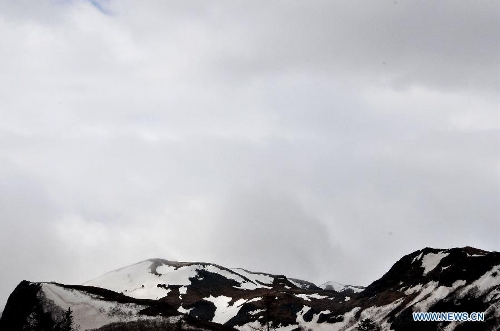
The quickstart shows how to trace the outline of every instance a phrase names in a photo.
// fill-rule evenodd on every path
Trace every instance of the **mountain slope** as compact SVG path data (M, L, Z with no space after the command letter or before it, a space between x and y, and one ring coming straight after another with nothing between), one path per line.
M366 305L372 303L377 306L385 304L399 302L397 306L388 313L386 320L395 330L438 330L442 328L446 330L496 330L500 325L500 252L488 252L469 247L444 250L440 249L426 248L408 255L399 260L384 276L370 285L362 292L358 300ZM485 312L486 322L413 322L411 318L412 312Z
M244 269L232 269L208 263L175 262L159 259L148 260L108 273L81 286L70 286L52 283L36 283L22 282L12 293L0 322L0 330L6 325L19 327L50 320L54 324L60 322L67 308L72 309L76 323L80 325L80 331L89 330L156 330L172 328L196 327L200 330L214 330L225 327L246 331L266 329L268 325L275 330L356 330L362 321L367 318L384 330L407 331L418 330L431 331L498 330L500 326L500 253L484 251L469 247L464 248L442 249L426 248L404 256L382 277L365 288L329 282L318 286L312 283L283 276L252 272ZM411 315L415 312L484 312L485 322L456 321L452 322L416 322Z
M187 288L196 286L207 287L214 291L221 287L225 287L243 290L252 290L272 287L276 276L262 273L256 273L241 269L231 269L208 263L177 262L160 259L150 259L127 267L110 272L96 279L85 283L84 285L107 288L117 292L122 292L129 296L137 298L159 299L168 296L173 289L179 289L181 295Z
M358 293L364 290L364 287L361 286L345 285L333 281L329 281L320 285L319 287L324 290L328 290L337 292L341 293L342 292L349 291L353 293Z
M84 284L111 289L132 297L156 299L168 303L182 312L198 318L234 327L258 327L258 321L266 318L266 305L270 304L267 298L272 296L274 301L289 302L296 306L294 309L277 307L273 302L273 308L280 317L274 317L275 324L290 325L296 322L296 316L304 305L300 303L311 301L311 298L327 298L318 294L323 290L310 282L294 279L290 280L286 276L252 272L244 269L231 269L208 263L175 262L161 259L152 259L108 273Z
M130 325L139 326L142 331L152 327L159 327L163 330L173 330L179 326L201 331L210 330L232 330L220 325L202 321L179 313L166 303L154 300L143 300L131 298L115 292L99 288L82 286L71 286L54 283L33 283L26 281L22 281L10 296L0 323L0 330L59 330L68 308L71 310L75 329L82 331L89 330L128 330Z

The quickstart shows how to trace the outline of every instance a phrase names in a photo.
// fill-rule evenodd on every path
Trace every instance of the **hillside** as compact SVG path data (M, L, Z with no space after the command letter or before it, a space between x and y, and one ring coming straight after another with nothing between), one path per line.
M453 331L476 330L497 330L500 325L500 253L466 247L449 249L426 248L404 256L383 276L365 288L328 282L319 286L307 281L242 269L232 269L209 263L177 262L160 259L151 259L107 273L82 285L21 282L10 296L0 323L1 330L49 330L64 322L65 311L71 310L74 323L81 330L166 330L170 329L223 330L237 329L244 331L267 329L287 330L357 330L362 320L369 319L382 330L440 330ZM412 312L482 312L486 321L414 322Z

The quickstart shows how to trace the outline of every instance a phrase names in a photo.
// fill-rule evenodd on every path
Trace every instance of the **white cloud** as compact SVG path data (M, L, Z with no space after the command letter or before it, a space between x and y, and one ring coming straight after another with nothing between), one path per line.
M173 2L135 1L103 2L104 12L87 1L37 1L37 5L8 1L0 3L0 72L0 238L0 258L12 267L0 276L0 303L21 279L81 282L112 269L151 257L207 261L305 277L317 282L367 283L382 275L398 257L424 246L473 246L498 251L499 144L498 11L495 1L476 3L443 1L423 4L403 1L366 4L357 1L300 3L257 1L243 3L194 1Z

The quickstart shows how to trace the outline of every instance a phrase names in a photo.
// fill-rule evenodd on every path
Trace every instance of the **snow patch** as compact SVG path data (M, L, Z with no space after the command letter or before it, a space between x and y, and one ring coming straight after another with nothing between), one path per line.
M145 261L134 265L114 271L108 273L98 278L85 283L83 284L86 286L93 286L108 289L134 298L145 299L158 299L167 296L170 290L163 287L158 287L158 285L167 284L173 280L163 275L158 276L149 272L149 268L153 262L149 261ZM190 281L188 284L185 280L180 285L189 285Z
M257 297L253 298L247 301L247 303L255 302L260 300L263 298L261 297Z
M178 309L179 312L183 314L189 315L191 311L192 310L195 308L186 309L181 306Z
M258 309L256 310L250 311L249 314L251 315L255 315L261 312L262 312L266 311L263 309Z
M302 299L307 301L311 301L311 298L316 299L323 299L329 297L327 296L323 296L316 293L312 293L314 294L295 294L295 296Z
M240 275L250 280L255 283L259 283L267 285L272 285L274 278L269 275L261 273L256 273L248 271L244 269L238 268L233 268L235 269L231 269L231 270Z
M449 255L449 253L429 253L424 256L422 260L422 267L424 268L424 272L423 275L425 275L429 272L433 270L440 262L443 258Z
M391 330L390 325L387 321L389 313L396 309L404 300L404 298L401 298L387 305L381 306L373 306L369 308L362 311L360 315L359 322L368 317L381 326L382 330Z
M421 253L413 259L411 263L413 264L414 262L420 260L423 254L424 253Z
M238 272L209 264L190 264L178 266L163 264L156 267L156 273L154 274L150 271L153 261L148 260L114 271L110 272L100 277L85 283L86 286L94 286L109 289L116 292L122 293L133 298L146 299L159 299L168 295L170 291L169 285L182 286L179 290L181 295L185 293L185 287L191 285L193 279L203 279L198 272L204 270L211 273L218 274L228 279L233 280L239 284L234 287L242 289L253 290L257 288L271 288L261 284L272 284L273 278L268 275L257 273L253 273L240 269L236 269Z
M464 288L460 293L460 298L472 291L474 296L477 297L484 294L493 288L500 285L500 265L496 265L490 270L484 274L478 279L469 285ZM492 291L488 297L494 295Z
M241 306L248 300L242 299L237 300L232 306L228 303L232 301L231 297L222 296L214 297L211 294L209 298L204 298L204 300L214 303L216 309L214 317L212 321L213 322L221 324L224 324L232 318L236 316L241 308Z
M430 307L440 300L442 300L457 289L457 288L466 284L466 280L459 280L454 282L451 287L441 286L437 287L438 283L433 281L425 285L422 289L418 296L413 299L405 308L406 308L412 305L414 306L414 311L428 311Z
M422 287L422 284L419 284L413 287L408 288L404 293L407 295L408 295L421 291Z
M345 290L346 288L345 286L339 283L332 281L330 281L320 285L319 287L325 290L333 290L337 292L341 292Z
M84 331L86 330L99 328L107 324L117 322L124 322L136 320L156 319L159 317L138 316L139 311L145 308L146 306L129 303L124 304L102 300L100 296L95 295L72 289L68 289L55 284L43 283L41 289L43 294L47 300L49 300L64 311L71 307L75 325L79 326L79 330Z
M337 282L331 281L325 283L320 285L319 287L325 290L332 290L340 293L348 289L352 290L355 293L363 292L364 288L358 286L346 285L341 284Z
M312 319L310 322L306 322L303 317L312 307L304 306L301 311L298 311L296 321L299 325L307 330L324 331L336 331L345 330L347 326L353 324L356 320L355 315L360 308L358 307L354 308L350 311L344 314L343 321L331 324L329 323L318 323L320 315L325 313L329 313L329 311L323 311L318 314L314 314Z

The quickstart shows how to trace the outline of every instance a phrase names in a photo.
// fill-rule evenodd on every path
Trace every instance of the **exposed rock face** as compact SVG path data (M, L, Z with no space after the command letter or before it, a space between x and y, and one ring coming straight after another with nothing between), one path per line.
M63 320L65 311L70 308L74 316L74 324L81 330L178 330L191 327L197 330L260 330L270 328L278 330L356 330L362 321L368 318L383 330L457 330L497 330L500 326L500 254L466 247L445 250L426 248L403 257L381 278L365 288L329 282L319 286L312 283L283 276L252 272L242 269L232 269L208 263L191 263L152 259L108 273L81 286L70 286L52 283L31 283L23 280L11 295L0 322L0 330L53 330ZM412 312L484 312L485 322L414 322Z
M69 307L72 314L73 330L175 330L183 328L202 331L229 330L233 329L214 323L206 322L180 313L168 304L157 300L135 299L106 289L84 286L71 286L54 283L31 283L23 280L16 288L9 298L3 315L0 321L0 330L28 330L32 331L63 330L62 326L66 311Z

